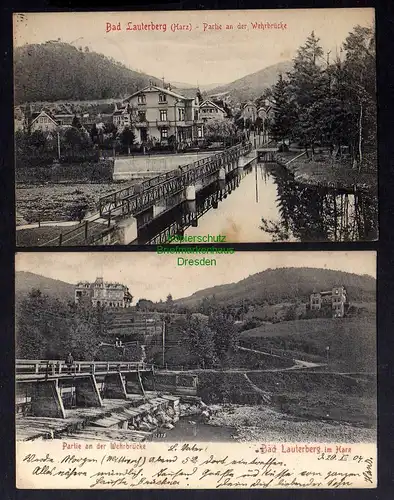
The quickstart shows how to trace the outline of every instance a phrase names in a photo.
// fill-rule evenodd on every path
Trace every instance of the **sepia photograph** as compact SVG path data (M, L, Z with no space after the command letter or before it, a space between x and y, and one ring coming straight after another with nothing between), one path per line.
M147 12L14 13L14 91L16 218L17 247L164 244L177 235L222 234L228 243L358 241L375 241L378 237L375 9L339 9Z
M176 263L176 256L141 253L18 253L16 257L16 436L22 484L38 486L44 478L56 486L70 466L85 467L75 450L110 449L132 459L141 447L156 457L160 452L160 466L178 470L181 465L168 465L173 444L184 452L219 453L223 450L234 461L242 455L246 465L271 453L285 454L287 464L300 460L341 471L307 484L298 477L288 478L308 487L347 487L346 479L353 467L365 467L353 475L351 484L370 488L376 452L376 252L248 252L217 257L218 264L207 271L202 267L193 267L187 271ZM212 477L203 482L206 462L195 458L194 481L201 472L200 488L214 484L234 486L233 479ZM86 478L70 472L78 485L104 486L110 483L96 481L100 465L89 463L96 468ZM146 482L133 481L126 475L123 486L158 486L158 476L144 469ZM117 454L107 467L114 468L122 461ZM272 487L290 486L282 476ZM358 462L358 447L368 447Z

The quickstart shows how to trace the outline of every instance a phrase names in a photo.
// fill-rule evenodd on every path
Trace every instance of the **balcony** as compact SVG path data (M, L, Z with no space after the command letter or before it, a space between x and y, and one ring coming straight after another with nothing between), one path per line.
M166 120L156 120L156 123L157 127L168 127L170 126L170 122L167 118Z
M149 124L147 120L140 120L136 121L135 124L134 124L136 128L146 128L150 125Z

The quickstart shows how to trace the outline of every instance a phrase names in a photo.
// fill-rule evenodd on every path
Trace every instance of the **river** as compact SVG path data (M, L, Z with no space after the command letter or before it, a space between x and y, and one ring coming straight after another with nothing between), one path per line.
M377 239L377 200L376 196L363 192L332 188L308 186L295 182L294 176L283 167L276 164L258 164L254 161L254 165L246 169L239 175L221 184L218 182L198 194L196 203L195 216L192 222L179 222L179 213L187 213L191 209L186 203L157 219L139 234L139 243L163 243L163 237L159 241L156 235L185 232L188 236L207 235L225 235L228 243L240 242L307 241L365 241Z
M153 440L156 441L179 442L186 441L191 442L195 441L202 442L224 442L233 440L233 437L235 430L230 427L209 425L201 422L197 416L191 416L187 417L183 417L176 423L174 428L170 430L164 429L158 431Z

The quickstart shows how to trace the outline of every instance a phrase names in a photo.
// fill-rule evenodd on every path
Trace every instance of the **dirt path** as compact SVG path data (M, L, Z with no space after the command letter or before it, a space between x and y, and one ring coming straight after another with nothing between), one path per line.
M293 359L294 363L293 367L285 368L278 368L267 370L265 371L286 371L299 369L312 368L326 366L326 364L303 361L304 360ZM289 361L287 357L269 353L267 352L238 346L237 349L243 351L256 353L262 355L273 357Z

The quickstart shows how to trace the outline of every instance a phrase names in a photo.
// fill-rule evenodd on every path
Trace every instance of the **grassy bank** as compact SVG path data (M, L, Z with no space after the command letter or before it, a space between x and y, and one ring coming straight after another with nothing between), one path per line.
M76 183L81 182L111 182L113 178L114 163L112 160L94 161L89 161L81 163L67 163L43 165L29 165L24 162L22 167L19 163L17 158L15 174L15 179L17 183L21 183L64 182L72 182Z
M291 151L286 153L278 153L277 158L278 162L285 166L294 175L295 181L307 185L339 189L358 190L377 192L377 170L369 169L365 169L360 172L349 164L342 162L334 161L326 156L315 155L314 161L303 156L287 165L286 164L300 153L300 151Z
M263 324L256 328L242 332L241 337L241 345L254 349L268 350L272 349L275 354L286 355L307 361L326 362L326 347L330 346L328 368L333 370L363 372L374 372L376 365L376 320L373 314L363 317L337 319L329 318L319 318L303 320L286 321L274 324Z
M50 183L34 185L28 184L16 184L16 205L18 213L27 223L31 223L41 221L64 221L77 220L80 210L94 213L97 209L97 202L100 197L111 193L121 188L124 184L120 183L107 182L94 184L92 183ZM127 186L133 183L128 181Z

